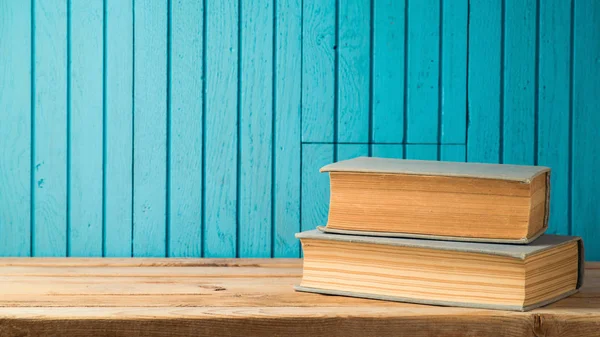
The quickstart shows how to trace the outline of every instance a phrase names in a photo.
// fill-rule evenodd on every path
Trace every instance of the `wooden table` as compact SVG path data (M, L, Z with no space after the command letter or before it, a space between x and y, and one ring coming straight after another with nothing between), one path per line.
M581 292L548 307L526 313L417 305L293 292L292 285L300 281L302 261L286 259L271 260L157 259L0 259L0 336L287 336L488 336L600 336L600 264L588 263L585 284Z

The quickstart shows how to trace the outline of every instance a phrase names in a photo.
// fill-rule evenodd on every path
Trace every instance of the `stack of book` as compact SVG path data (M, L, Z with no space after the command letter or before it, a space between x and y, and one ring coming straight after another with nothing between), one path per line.
M574 293L580 288L583 278L583 243L579 237L544 234L548 223L550 186L549 179L550 171L548 167L406 160L362 157L326 165L320 172L329 172L331 187L329 215L327 226L297 234L304 252L303 279L295 290L309 292L428 304L526 311L558 300Z

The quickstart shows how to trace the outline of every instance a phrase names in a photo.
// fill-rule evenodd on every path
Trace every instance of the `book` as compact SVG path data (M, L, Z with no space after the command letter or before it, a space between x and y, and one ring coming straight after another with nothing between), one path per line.
M324 231L333 233L424 238L432 238L442 240L496 242L527 244L542 234L547 229L550 189L549 182L550 169L542 166L529 166L409 160L360 157L324 166L320 172L328 172L330 176L330 204L328 221Z
M425 304L523 311L527 311L553 302L575 293L582 285L584 267L583 243L579 237L551 235L544 235L528 245L462 242L330 234L315 230L295 234L301 240L304 256L302 281L295 289L299 291Z

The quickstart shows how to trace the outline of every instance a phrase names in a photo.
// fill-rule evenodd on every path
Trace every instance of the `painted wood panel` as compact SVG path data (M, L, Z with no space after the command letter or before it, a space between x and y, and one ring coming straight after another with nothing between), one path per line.
M335 99L337 80L335 73L337 68L338 57L337 48L337 0L304 0L302 15L302 136L302 142L335 142L334 124L337 123L334 112L336 108Z
M210 257L233 257L237 255L238 193L238 152L239 148L238 99L238 72L239 58L238 21L239 9L237 0L207 2L205 33L206 38L205 75L206 80L205 95L205 123L204 146L205 146L203 224L204 231L203 256Z
M68 256L103 256L103 250L103 115L103 54L104 8L102 0L70 1L69 49L70 69L69 133L68 199Z
M377 143L400 143L404 140L405 104L404 90L406 65L405 50L406 40L405 1L387 0L373 0L373 24L372 78L372 142Z
M534 133L535 129L535 114L536 104L535 93L537 89L536 68L536 0L505 0L504 51L503 106L503 145L502 162L510 164L524 164L533 165L536 142Z
M366 155L396 158L484 162L538 163L552 167L550 232L583 235L588 259L600 259L595 243L599 236L595 168L598 147L594 141L600 78L598 58L599 4L591 0L503 1L466 0L448 1L333 0L203 1L36 0L0 3L0 104L3 112L0 134L0 255L64 256L68 255L214 257L295 257L301 254L294 232L326 223L329 191L328 177L317 169L333 161Z
M441 17L440 84L440 122L439 139L442 144L449 143L464 144L466 139L467 69L467 40L468 34L467 30L468 24L468 0L456 0L452 1L442 1Z
M302 0L275 0L275 6L274 46L275 50L273 62L275 68L274 72L273 95L274 106L273 151L273 192L272 196L273 210L273 222L272 253L274 257L299 257L300 249L299 242L293 235L300 230L301 156L301 83L297 80L302 74L301 62L302 48Z
M168 257L200 257L202 253L202 219L203 207L202 203L203 179L202 171L203 159L203 82L204 10L202 2L189 0L170 1L170 18L169 81L169 159L168 208L167 213Z
M32 161L33 176L32 181L32 252L32 256L67 256L67 155L68 149L67 145L68 87L69 76L67 68L68 61L67 57L67 1L56 1L34 0L32 10L34 23L33 50L35 82L33 86L32 128L34 135Z
M421 160L438 160L438 145L422 144L414 145L416 144L410 144L406 146L405 157L406 159Z
M168 16L167 0L150 2L134 1L134 76L133 105L134 109L133 192L133 256L140 257L150 256L155 257L166 256L166 248L167 142L167 58Z
M600 179L597 173L597 169L600 165L600 148L597 141L600 116L598 109L600 102L600 5L594 0L579 0L574 3L573 23L573 47L572 74L573 78L572 99L572 228L572 234L581 236L586 244L586 260L600 260L600 225L598 221L600 217L600 198L598 192L600 188Z
M501 157L500 148L501 138L501 81L503 65L502 53L503 25L503 9L500 1L471 0L469 6L468 55L467 84L468 96L468 122L467 155L468 161L498 163Z
M257 2L247 0L241 2L240 39L241 54L239 79L240 83L240 128L239 169L240 173L239 190L239 215L238 232L239 247L238 256L243 257L271 257L272 204L271 203L272 183L273 91L273 17L274 6L272 1Z
M132 248L133 210L132 206L133 160L133 23L133 1L107 0L105 4L104 75L104 107L105 111L104 132L104 212L103 216L104 226L104 239L103 245L104 255L109 257L124 256L131 256Z
M2 18L0 22L0 105L2 109L2 122L0 122L0 194L0 256L29 256L31 252L31 175L32 135L31 130L32 66L31 57L32 47L31 2L24 2L11 1L0 3L0 11Z
M438 143L439 99L439 68L440 60L439 56L440 42L440 1L432 0L424 0L420 1L408 1L407 14L407 59L408 64L407 73L407 104L407 143L429 143L434 144Z
M539 66L538 116L538 141L537 164L552 167L551 178L551 190L548 233L568 234L570 229L569 209L570 197L570 125L570 81L571 8L569 2L557 0L540 2L539 13Z
M337 127L337 142L356 142L369 143L370 98L371 46L370 36L371 32L371 7L370 0L357 0L353 1L339 1L338 54L338 66L337 70L338 90L336 94L338 98Z

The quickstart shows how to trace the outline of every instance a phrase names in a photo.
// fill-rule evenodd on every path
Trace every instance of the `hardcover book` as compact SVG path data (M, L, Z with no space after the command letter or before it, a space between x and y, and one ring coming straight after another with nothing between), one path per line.
M479 243L328 234L315 230L295 234L301 241L304 253L303 274L301 284L295 288L299 291L426 304L526 311L551 303L575 293L582 285L584 267L583 256L583 243L579 237L550 235L543 235L530 245L518 245L491 243Z
M550 189L549 182L550 169L546 167L530 166L408 160L360 157L324 166L320 171L330 173L330 206L327 226L321 230L332 233L425 238L445 240L514 243L526 244L543 234L547 227Z

